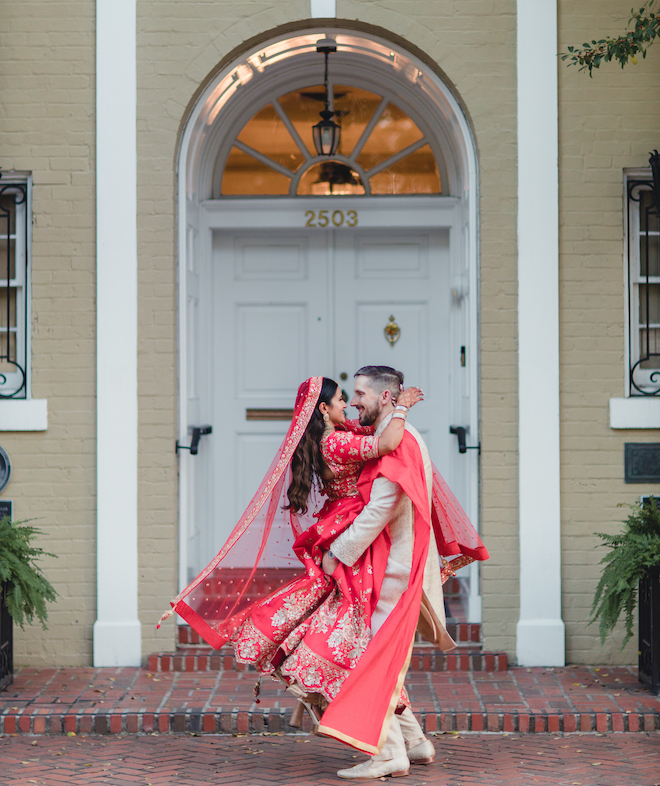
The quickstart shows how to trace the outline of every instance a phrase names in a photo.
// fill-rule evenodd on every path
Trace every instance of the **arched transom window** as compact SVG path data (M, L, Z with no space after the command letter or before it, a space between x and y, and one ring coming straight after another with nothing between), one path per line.
M341 128L341 141L336 155L331 158L317 156L313 143L312 128L319 120L319 111L324 108L325 90L323 85L312 86L287 93L263 107L245 124L233 142L222 171L220 197L296 195L312 196L422 194L441 194L443 185L430 143L413 119L388 98L360 88L338 84L330 87L331 107Z

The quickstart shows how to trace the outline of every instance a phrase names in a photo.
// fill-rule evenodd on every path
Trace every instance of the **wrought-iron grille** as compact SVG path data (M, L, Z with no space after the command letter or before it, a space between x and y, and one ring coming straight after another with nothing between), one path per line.
M639 594L638 598L639 614L639 680L650 686L653 692L660 693L660 567L647 569L639 584Z
M28 234L27 183L0 183L0 398L25 398L27 394L28 311L27 296L27 240Z
M13 621L8 611L6 602L7 582L3 582L0 586L0 690L4 690L13 680Z
M629 303L629 379L631 396L660 396L660 218L657 214L651 180L629 180L628 185Z

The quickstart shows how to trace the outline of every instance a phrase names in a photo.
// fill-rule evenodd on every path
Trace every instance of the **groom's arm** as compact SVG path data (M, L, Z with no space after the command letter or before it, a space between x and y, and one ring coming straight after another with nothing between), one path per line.
M392 514L403 494L401 487L397 484L381 476L376 479L373 484L369 501L363 510L349 527L331 543L330 549L337 560L348 566L352 566L378 536L392 518Z

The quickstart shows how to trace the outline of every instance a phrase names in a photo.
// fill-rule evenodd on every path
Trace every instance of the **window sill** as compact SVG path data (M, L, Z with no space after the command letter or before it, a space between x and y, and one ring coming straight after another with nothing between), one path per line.
M615 429L660 429L660 397L632 397L628 398L611 398L609 410L610 420L610 428Z
M46 431L48 424L47 399L26 399L18 400L6 399L0 401L0 432Z

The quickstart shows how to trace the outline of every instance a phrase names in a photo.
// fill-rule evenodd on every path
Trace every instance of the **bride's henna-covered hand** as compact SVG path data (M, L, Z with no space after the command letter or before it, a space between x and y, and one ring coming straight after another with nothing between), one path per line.
M423 400L424 396L423 392L417 387L412 386L401 392L397 398L396 403L410 408L419 402Z
M393 452L401 443L405 429L405 416L408 412L404 410L399 410L398 413L395 411L389 422L380 435L378 445L379 456L387 455ZM400 393L395 405L402 405L409 408L423 399L423 393L418 387L410 387Z

